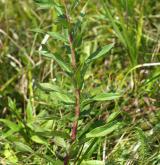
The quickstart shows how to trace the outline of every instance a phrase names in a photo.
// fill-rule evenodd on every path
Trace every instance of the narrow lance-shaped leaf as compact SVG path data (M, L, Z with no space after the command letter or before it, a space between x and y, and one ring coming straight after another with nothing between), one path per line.
M85 143L86 147L86 149L85 147L83 153L84 151L84 153L80 159L78 163L78 165L80 165L82 162L84 160L91 157L92 154L93 156L94 151L97 150L97 145L99 145L100 141L100 139L94 138L90 140Z
M46 33L44 30L37 28L33 29L30 30L33 32L45 34L48 35L53 38L60 41L64 42L68 42L67 37L66 36L61 34L57 32L47 32L47 34Z
M35 152L31 149L33 148L31 148L27 145L20 142L14 142L14 143L16 150L23 152L28 152L32 153Z
M38 85L40 89L44 90L45 91L51 92L55 91L56 92L60 92L61 90L57 85L50 83L39 83Z
M112 121L118 116L120 115L121 111L115 111L117 112L113 112L112 115L111 113L107 119L107 121L108 123Z
M34 135L31 137L32 141L33 141L39 144L41 144L48 145L47 141L38 136Z
M28 122L31 121L33 118L33 108L30 100L29 99L26 109L27 120Z
M67 63L65 63L63 59L57 54L56 53L54 54L50 53L47 51L39 51L40 54L44 56L55 60L60 66L63 70L69 73L71 73L72 72L70 68Z
M118 129L119 127L123 125L121 122L113 122L111 123L107 123L106 125L98 127L94 129L88 133L86 135L87 138L96 137L102 137L107 135Z
M44 137L53 137L53 135L56 137L60 137L64 139L70 139L70 135L68 133L61 131L49 131L41 130L43 131L38 132L40 131L37 132L36 130L36 135ZM51 121L52 117L54 121L54 116L49 115L51 116L49 116ZM43 118L42 119L43 121Z
M0 123L1 121L3 123L12 130L14 131L18 131L22 128L20 126L13 122L9 120L5 119L0 119Z
M107 45L100 49L99 49L88 57L87 62L88 63L99 58L103 56L108 52L112 49L110 48L113 48L114 44L113 43L108 45Z
M66 37L56 32L48 32L49 35L55 39L60 40L58 41L68 42L67 38L64 38Z
M40 7L42 9L46 9L55 8L57 13L60 14L64 13L62 11L62 6L53 0L34 0Z
M54 58L57 63L61 66L61 68L70 73L72 72L70 68L67 63L65 63L63 59L57 54L54 54Z
M54 7L55 3L51 0L34 0L40 7L45 8L49 8Z
M116 99L122 96L118 93L102 93L100 94L99 94L91 98L86 99L81 102L81 106L83 107L95 101L107 101Z
M74 104L74 100L68 95L64 93L56 92L54 92L50 95L54 97L52 98L56 97L56 99L58 99L60 101L64 102L68 104Z

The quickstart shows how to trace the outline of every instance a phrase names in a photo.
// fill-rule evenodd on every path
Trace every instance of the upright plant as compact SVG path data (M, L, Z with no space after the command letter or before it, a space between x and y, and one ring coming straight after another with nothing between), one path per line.
M0 43L2 58L0 56L0 75L2 80L0 80L0 127L0 164L17 164L58 165L69 164L74 165L135 164L159 164L160 160L159 143L160 124L159 101L159 82L160 72L159 68L151 69L151 67L160 65L159 63L148 63L149 60L157 62L159 53L158 31L159 7L160 2L156 1L120 0L109 1L109 5L100 1L93 0L88 3L84 1L76 0L35 0L44 10L35 9L36 5L32 5L32 1L25 1L21 2L13 0L5 1L0 1L1 13L0 11L2 25L0 28L0 33L5 36L0 39ZM113 93L106 93L110 90L115 91L120 85L121 80L127 89L129 80L127 75L137 69L137 74L140 68L144 68L147 72L139 77L142 81L138 84L137 93L133 98L130 90L126 90L126 95L116 102L107 100L118 98L120 95ZM110 58L99 58L106 54L113 47ZM21 87L26 89L23 94L25 97L25 103L21 98ZM31 36L30 28L36 28L36 32L35 36ZM141 2L145 3L145 14L140 10L143 6ZM115 46L111 43L116 34L117 38ZM126 70L129 70L124 78L124 69L121 65L126 66ZM124 55L125 50L128 55L134 56L127 59ZM45 57L50 60L45 60L40 56L36 56L36 54ZM120 48L119 40L125 49ZM24 76L20 81L20 76L24 74L29 76ZM146 62L137 66L138 62ZM150 11L148 16L146 12L146 9ZM142 32L143 20L145 24ZM132 65L130 70L128 62ZM31 47L31 39L33 39L33 43ZM153 46L156 47L153 53ZM141 38L143 44L141 47ZM147 70L143 67L149 67ZM16 20L17 26L14 25ZM103 10L106 6L109 7Z
M60 86L55 85L52 83L40 83L40 88L51 91L55 94L51 96L63 103L69 105L72 110L73 107L75 113L74 118L72 125L71 132L71 137L70 146L66 152L66 155L64 159L64 164L68 164L69 159L73 159L73 152L76 148L78 154L79 149L78 145L75 147L76 142L80 141L81 136L77 136L78 126L79 119L83 110L86 106L98 101L103 101L117 99L120 95L117 93L105 93L105 92L94 95L86 94L85 89L85 75L90 64L100 58L106 55L114 45L114 43L111 43L100 48L88 56L82 58L81 50L83 49L83 33L85 18L85 12L88 2L87 0L79 14L74 17L72 17L73 10L79 10L77 5L81 2L76 0L70 2L63 0L59 1L43 0L35 0L41 7L46 8L53 8L56 13L57 17L56 21L56 31L46 31L47 35L54 39L54 42L59 41L63 43L63 52L61 49L59 50L56 49L55 52L51 51L47 46L43 46L43 49L38 53L44 56L57 62L58 64L63 70L67 76L70 83L70 88L67 92L63 89L60 89ZM101 128L97 128L86 135L86 138L102 137L118 128L120 123L113 123L109 125L105 125ZM83 130L81 127L81 135L83 135L89 130ZM74 160L75 161L79 159L80 155ZM83 160L82 156L80 163ZM45 32L41 31L43 33Z

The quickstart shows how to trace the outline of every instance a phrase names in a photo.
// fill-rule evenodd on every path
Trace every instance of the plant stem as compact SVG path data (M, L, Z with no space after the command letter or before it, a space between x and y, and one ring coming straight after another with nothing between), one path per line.
M73 143L76 139L77 131L78 124L78 121L80 113L80 89L76 89L75 94L76 98L75 111L75 120L73 124L71 138Z
M64 165L68 165L69 159L69 155L66 155L65 159L64 157Z
M80 96L81 90L79 88L75 87L75 91L74 94L76 99L75 104L75 121L73 123L71 132L71 136L72 144L76 139L77 135L78 121L80 113ZM70 30L71 26L69 14L67 8L66 2L67 1L63 0L62 1L64 5L66 18L68 22L68 28L69 34L68 39L69 45L71 52L71 64L73 68L73 70L76 70L77 69L76 56L75 50L73 46L73 38L72 34ZM64 160L64 165L67 165L69 162L69 155L67 155Z
M77 132L78 122L79 117L80 113L80 90L79 88L75 88L75 92L74 94L76 99L75 106L75 121L73 123L71 135L72 142L74 142L76 139ZM71 25L70 20L69 14L67 8L66 1L64 0L62 0L63 4L64 4L65 12L66 17L68 22L69 28L69 38L68 36L69 45L71 52L71 63L74 70L76 70L77 67L76 60L75 50L73 46L73 38L71 33L70 30Z

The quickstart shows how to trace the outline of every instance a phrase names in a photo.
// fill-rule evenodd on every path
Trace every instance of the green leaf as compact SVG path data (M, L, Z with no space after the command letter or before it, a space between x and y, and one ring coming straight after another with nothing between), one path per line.
M96 160L83 160L81 164L82 165L104 165L106 164L102 161Z
M28 152L33 153L34 151L27 145L20 142L14 142L15 146L18 151L24 152Z
M38 135L44 137L54 137L52 136L60 137L66 139L70 139L70 135L68 133L60 131L42 131L40 132L35 132L37 136Z
M114 112L110 115L109 116L107 119L107 121L108 123L114 120L121 112L122 111L118 111Z
M89 104L93 102L95 100L93 100L89 98L90 99L86 99L81 102L81 107L84 107Z
M17 107L16 109L16 104L15 100L12 100L9 96L8 99L8 104L9 108L15 111L16 111Z
M55 39L60 40L58 41L68 42L67 38L66 38L62 35L56 32L48 32L49 35Z
M112 100L116 99L120 97L120 94L118 93L101 93L103 94L99 94L93 97L92 100L97 101L103 101Z
M33 110L32 105L30 100L29 99L26 109L27 121L31 121L33 118Z
M54 57L53 57L55 61L59 64L62 69L69 73L71 73L72 72L70 68L67 63L65 63L63 59L57 54L54 54Z
M107 101L116 99L122 96L118 93L101 93L103 94L99 94L91 98L86 99L81 102L81 107L83 107L95 101Z
M63 13L62 6L53 0L34 0L40 7L42 9L46 9L55 8L55 9L57 13L57 14L61 15Z
M47 51L39 51L40 54L44 56L55 60L60 66L63 70L69 73L73 72L71 70L71 69L68 64L64 62L64 61L58 54L54 54L50 53Z
M121 125L122 127L122 123L120 122L111 122L113 123L108 123L103 126L98 127L94 129L88 133L86 135L87 138L98 137L102 137L107 135L118 129Z
M63 93L56 92L52 93L51 92L51 97L52 95L54 101L55 97L57 99L60 101L64 102L68 104L74 104L74 99L73 101L72 97L67 94Z
M51 92L51 91L54 92L52 91L58 92L62 91L61 90L58 86L52 83L40 83L38 84L41 89L46 91Z
M97 147L100 143L100 137L99 139L97 138L92 138L94 139L90 139L90 140L85 142L85 146L82 151L82 153L83 153L81 157L78 161L77 165L81 165L81 162L86 159L90 159L95 151L97 151Z
M61 14L57 17L56 22L56 24L62 26L64 27L62 28L68 29L68 27L69 25L67 20L65 14Z
M33 141L39 144L42 144L47 145L47 141L46 141L38 136L34 135L31 137L32 141Z
M51 0L33 0L39 5L41 6L39 7L46 8L50 8L54 6L56 4Z
M107 45L100 49L99 49L95 52L89 56L86 62L88 63L99 58L103 56L108 52L112 49L110 48L113 48L114 44L113 43L108 45Z
M5 119L0 119L0 122L2 122L8 127L14 131L15 131L15 132L20 130L20 126L13 122L9 120Z

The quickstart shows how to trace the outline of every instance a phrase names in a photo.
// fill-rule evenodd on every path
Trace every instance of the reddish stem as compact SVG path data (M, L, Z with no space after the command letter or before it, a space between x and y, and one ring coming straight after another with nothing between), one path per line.
M64 165L68 165L69 161L69 156L67 154L66 157L64 159Z
M77 135L78 122L80 113L80 90L81 89L77 88L76 87L75 92L74 94L76 99L75 106L75 122L74 120L71 132L71 138L73 143L76 139ZM64 0L61 1L63 2L65 9L65 13L69 26L69 35L68 39L71 52L71 63L74 70L76 70L77 66L76 61L76 57L75 50L73 46L73 39L72 35L70 31L71 23L70 24L70 19L67 8L66 1ZM68 165L69 161L69 155L67 155L64 160L64 165Z
M75 113L75 120L73 124L71 138L73 142L76 140L77 130L78 125L78 121L80 113L80 89L76 89L75 94L76 98Z

